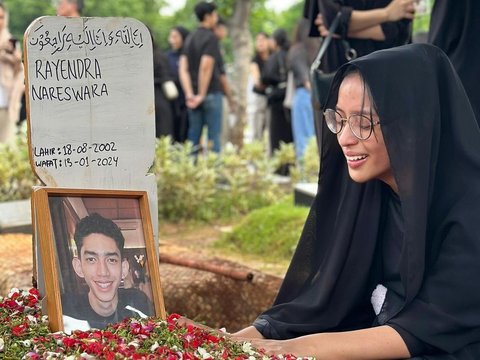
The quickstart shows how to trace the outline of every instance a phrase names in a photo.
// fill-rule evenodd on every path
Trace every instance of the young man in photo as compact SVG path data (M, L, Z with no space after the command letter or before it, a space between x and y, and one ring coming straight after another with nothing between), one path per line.
M77 249L77 256L72 259L73 268L78 277L84 279L88 289L87 293L65 295L62 301L64 320L64 329L67 333L75 329L85 330L91 328L102 329L111 323L116 323L128 317L146 317L154 315L153 306L147 296L142 291L133 288L125 289L120 286L129 273L129 264L123 253L125 241L120 229L114 222L95 213L80 220L76 227L74 238Z

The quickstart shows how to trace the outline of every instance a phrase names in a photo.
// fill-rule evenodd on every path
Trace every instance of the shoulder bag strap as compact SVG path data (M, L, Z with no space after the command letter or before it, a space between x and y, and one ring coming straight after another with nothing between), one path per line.
M319 68L322 59L332 39L334 33L337 28L340 21L341 15L340 10L336 15L328 31L327 37L323 40L321 46L317 55L311 66L310 70L311 72ZM354 59L357 55L355 49L351 48L349 44L346 40L341 40L345 48L345 55L348 61Z

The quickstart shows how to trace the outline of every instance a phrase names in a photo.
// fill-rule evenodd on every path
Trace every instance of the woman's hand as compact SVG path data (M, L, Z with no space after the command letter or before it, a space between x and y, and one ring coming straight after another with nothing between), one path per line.
M342 332L324 333L317 333L286 340L272 340L238 336L232 336L232 340L240 342L249 342L255 347L259 349L264 349L268 355L285 355L290 354L299 357L314 357L318 359L355 359L359 360L388 359L405 359L411 357L408 349L402 337L394 329L386 325L376 327L358 330Z
M177 324L181 326L188 326L190 325L203 330L216 333L219 336L226 336L230 334L226 333L224 329L215 329L203 324L198 323L188 318L182 316L182 317L178 318L177 320Z
M327 37L329 33L329 31L326 24L325 23L323 16L321 13L318 13L318 14L314 22L317 27L321 37ZM333 38L337 39L341 38L340 35L334 33L333 36Z
M258 339L252 339L249 341L256 349L264 349L267 355L286 355L305 356L310 356L305 353L306 349L299 349L294 340L280 340Z
M415 12L415 8L414 4L415 0L393 0L385 9L387 16L387 20L392 22L397 21L403 19L413 19Z
M196 322L188 318L181 316L181 317L177 319L177 324L181 326L186 326L191 325L197 328L199 328L208 331L214 331L216 330L212 328L202 324Z
M298 339L282 340L277 340L254 338L245 338L234 336L232 336L231 339L240 343L248 342L252 344L252 346L259 350L263 349L267 355L293 355L297 357L313 357L315 354L315 350L313 350L308 342L304 342Z

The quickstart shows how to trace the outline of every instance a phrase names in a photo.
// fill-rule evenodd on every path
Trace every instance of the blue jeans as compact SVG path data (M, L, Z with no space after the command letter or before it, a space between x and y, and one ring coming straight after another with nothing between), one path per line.
M292 109L292 128L297 160L302 159L307 145L311 137L315 136L315 132L313 114L310 91L309 91L302 87L296 89L293 100Z
M222 126L223 104L222 100L223 96L220 92L208 93L201 105L194 109L188 109L189 122L188 133L188 140L192 142L196 148L198 147L202 133L203 127L207 125L209 147L215 152L219 153L221 149L221 136Z

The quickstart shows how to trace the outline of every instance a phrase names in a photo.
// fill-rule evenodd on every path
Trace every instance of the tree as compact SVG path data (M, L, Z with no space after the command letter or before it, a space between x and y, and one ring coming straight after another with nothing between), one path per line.
M13 36L22 41L25 31L32 21L41 16L48 15L55 15L55 9L50 0L6 0L4 2L7 8L9 15L9 28Z
M238 91L236 95L237 99L236 120L231 133L231 142L240 148L244 145L243 144L245 126L247 122L247 88L249 72L249 64L251 56L251 37L249 29L249 17L251 6L251 0L236 0L234 11L231 21L231 32L235 73L234 82Z

